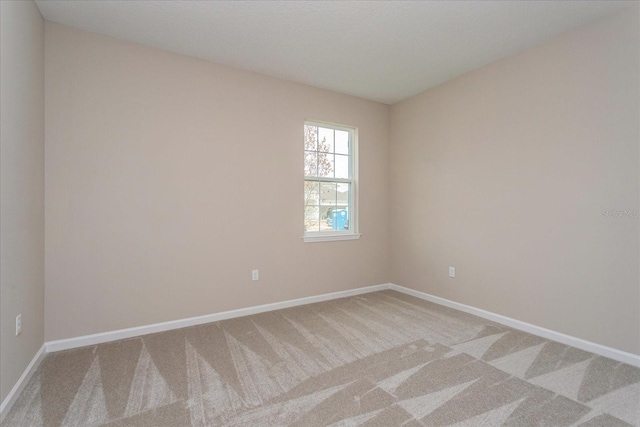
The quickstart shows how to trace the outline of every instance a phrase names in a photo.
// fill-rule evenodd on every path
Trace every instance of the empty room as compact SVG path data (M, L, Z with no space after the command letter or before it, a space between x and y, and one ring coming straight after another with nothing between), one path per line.
M122 1L0 0L0 426L405 426L640 426L640 2L632 1Z

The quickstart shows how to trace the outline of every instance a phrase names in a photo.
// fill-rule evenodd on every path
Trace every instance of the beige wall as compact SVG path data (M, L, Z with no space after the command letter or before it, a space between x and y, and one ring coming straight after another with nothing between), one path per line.
M0 65L1 94L0 135L0 358L0 402L4 400L24 370L44 343L44 326L43 322L44 300L44 22L36 6L32 1L14 2L1 1L0 6L1 28ZM22 313L23 331L19 336L15 337L15 317Z
M639 218L604 218L603 211L639 209L638 8L574 31L545 44L463 76L391 107L363 100L176 55L53 24L46 24L46 209L46 340L52 340L170 320L380 283L393 282L620 349L640 354ZM358 126L360 131L360 228L364 236L358 242L302 243L301 124L305 118ZM261 281L251 282L250 269L260 268ZM455 280L446 277L449 264L458 268Z
M160 322L388 282L388 106L213 64L57 25L46 23L46 310L46 341ZM314 119L359 127L360 183L360 241L303 243L303 144L303 120ZM250 269L260 269L260 281L251 281Z
M639 25L637 5L623 13L576 30L537 47L474 71L391 107L391 280L399 284L639 355L640 351L639 207L639 126L640 108ZM605 218L603 212L613 210L634 210L633 217ZM456 267L456 279L448 278L448 266Z

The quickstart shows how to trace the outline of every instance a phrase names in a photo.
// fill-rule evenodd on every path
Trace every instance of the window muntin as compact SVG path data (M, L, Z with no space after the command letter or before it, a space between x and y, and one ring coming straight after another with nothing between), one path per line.
M304 224L305 238L322 236L326 237L351 235L356 236L355 182L355 129L343 126L314 122L304 122Z

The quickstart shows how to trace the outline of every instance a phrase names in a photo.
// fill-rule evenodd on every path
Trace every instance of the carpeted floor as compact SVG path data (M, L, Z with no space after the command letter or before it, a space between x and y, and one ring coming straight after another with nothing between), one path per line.
M384 291L292 308L47 355L1 426L284 426L502 426L617 426L640 425L640 369L392 291Z

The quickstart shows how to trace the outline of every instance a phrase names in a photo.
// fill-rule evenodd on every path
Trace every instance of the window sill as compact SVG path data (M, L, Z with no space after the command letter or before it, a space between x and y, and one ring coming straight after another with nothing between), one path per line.
M304 235L303 239L305 243L320 242L336 241L349 240L356 240L360 238L361 234L357 233L353 233L351 234L331 234L309 235Z

